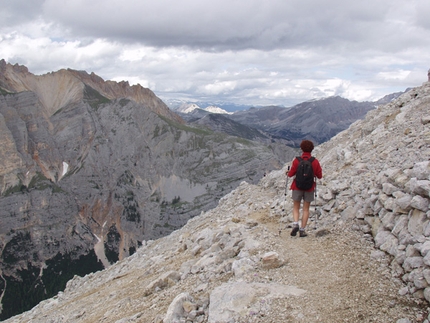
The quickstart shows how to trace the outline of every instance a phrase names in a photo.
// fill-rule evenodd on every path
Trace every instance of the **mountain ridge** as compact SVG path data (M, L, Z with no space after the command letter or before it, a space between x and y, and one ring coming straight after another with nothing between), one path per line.
M83 99L84 93L84 84L89 86L110 100L118 98L123 98L130 99L138 103L144 104L158 114L166 117L180 123L184 122L178 115L174 113L150 90L139 85L132 85L131 87L127 81L118 82L112 81L105 81L94 73L89 74L85 71L80 71L69 69L64 69L38 76L29 72L27 67L16 64L12 66L3 59L0 62L0 87L9 92L17 92L28 91L37 93L48 115L51 116L60 109L66 106L77 102ZM51 92L46 92L48 88Z

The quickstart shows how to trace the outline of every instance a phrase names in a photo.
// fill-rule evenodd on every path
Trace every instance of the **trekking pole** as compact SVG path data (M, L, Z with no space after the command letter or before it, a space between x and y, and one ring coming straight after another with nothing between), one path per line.
M315 182L314 199L314 206L315 222L315 226L314 230L317 230L317 228L318 214L316 205L317 193L317 180L315 177Z
M286 208L287 193L288 187L288 173L290 169L290 166L288 166L287 171L286 182L284 196L284 206L282 210L282 212L284 212ZM282 229L282 227L280 227L279 230L279 235L281 235Z
M288 177L289 179L288 173L290 169L290 166L288 166L287 171L286 182L284 196L284 209L283 207L282 212L284 212L286 208L287 195L288 185Z

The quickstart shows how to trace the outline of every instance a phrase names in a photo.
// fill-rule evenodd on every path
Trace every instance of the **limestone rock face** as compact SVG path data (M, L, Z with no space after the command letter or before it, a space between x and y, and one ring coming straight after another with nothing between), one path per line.
M0 282L0 295L5 290L3 301L4 309L13 308L12 287L27 282L31 294L18 297L31 300L39 295L56 294L74 274L83 274L103 268L134 253L145 241L163 236L182 226L191 218L215 206L223 195L236 187L244 180L256 183L268 171L280 168L282 164L272 151L264 145L202 129L185 126L180 118L149 90L138 86L130 86L126 83L106 82L94 74L69 70L64 70L40 76L32 75L25 67L9 65L0 60L0 194L0 237L1 273L5 283Z

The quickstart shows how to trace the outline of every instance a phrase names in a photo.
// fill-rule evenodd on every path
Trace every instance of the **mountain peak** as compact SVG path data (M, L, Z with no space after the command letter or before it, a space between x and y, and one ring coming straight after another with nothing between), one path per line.
M188 114L196 112L196 110L199 110L215 114L234 114L231 112L229 112L217 106L212 105L208 106L205 108L201 108L198 104L194 103L184 103L174 110L180 113Z
M215 106L209 106L204 109L205 110L211 113L220 114L233 114L233 112L229 112L219 107Z
M159 99L152 91L139 85L130 86L127 81L116 82L114 81L105 81L93 72L90 74L84 71L79 71L71 69L64 69L42 75L35 75L29 72L27 68L19 65L12 65L5 62L5 60L0 60L0 68L2 72L0 76L0 87L7 91L16 93L26 91L34 92L39 97L46 114L50 116L68 104L75 103L83 99L85 86L88 86L97 91L102 95L110 100L124 98L132 100L138 103L144 104L153 111L158 114L180 123L184 121L169 109L166 104Z
M198 109L201 109L197 104L193 103L184 103L180 105L176 110L178 112L187 114L192 112Z

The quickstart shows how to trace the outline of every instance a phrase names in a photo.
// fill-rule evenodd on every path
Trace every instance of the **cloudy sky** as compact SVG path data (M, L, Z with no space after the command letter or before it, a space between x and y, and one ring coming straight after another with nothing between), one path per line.
M33 74L41 74L65 68L94 72L106 80L126 81L148 87L164 100L175 99L190 101L223 101L249 105L275 105L290 106L308 100L337 95L353 100L375 100L387 94L420 85L427 80L427 72L430 67L430 2L426 0L363 0L357 1L333 0L98 0L1 0L0 23L0 59L4 58L8 63L26 65Z

